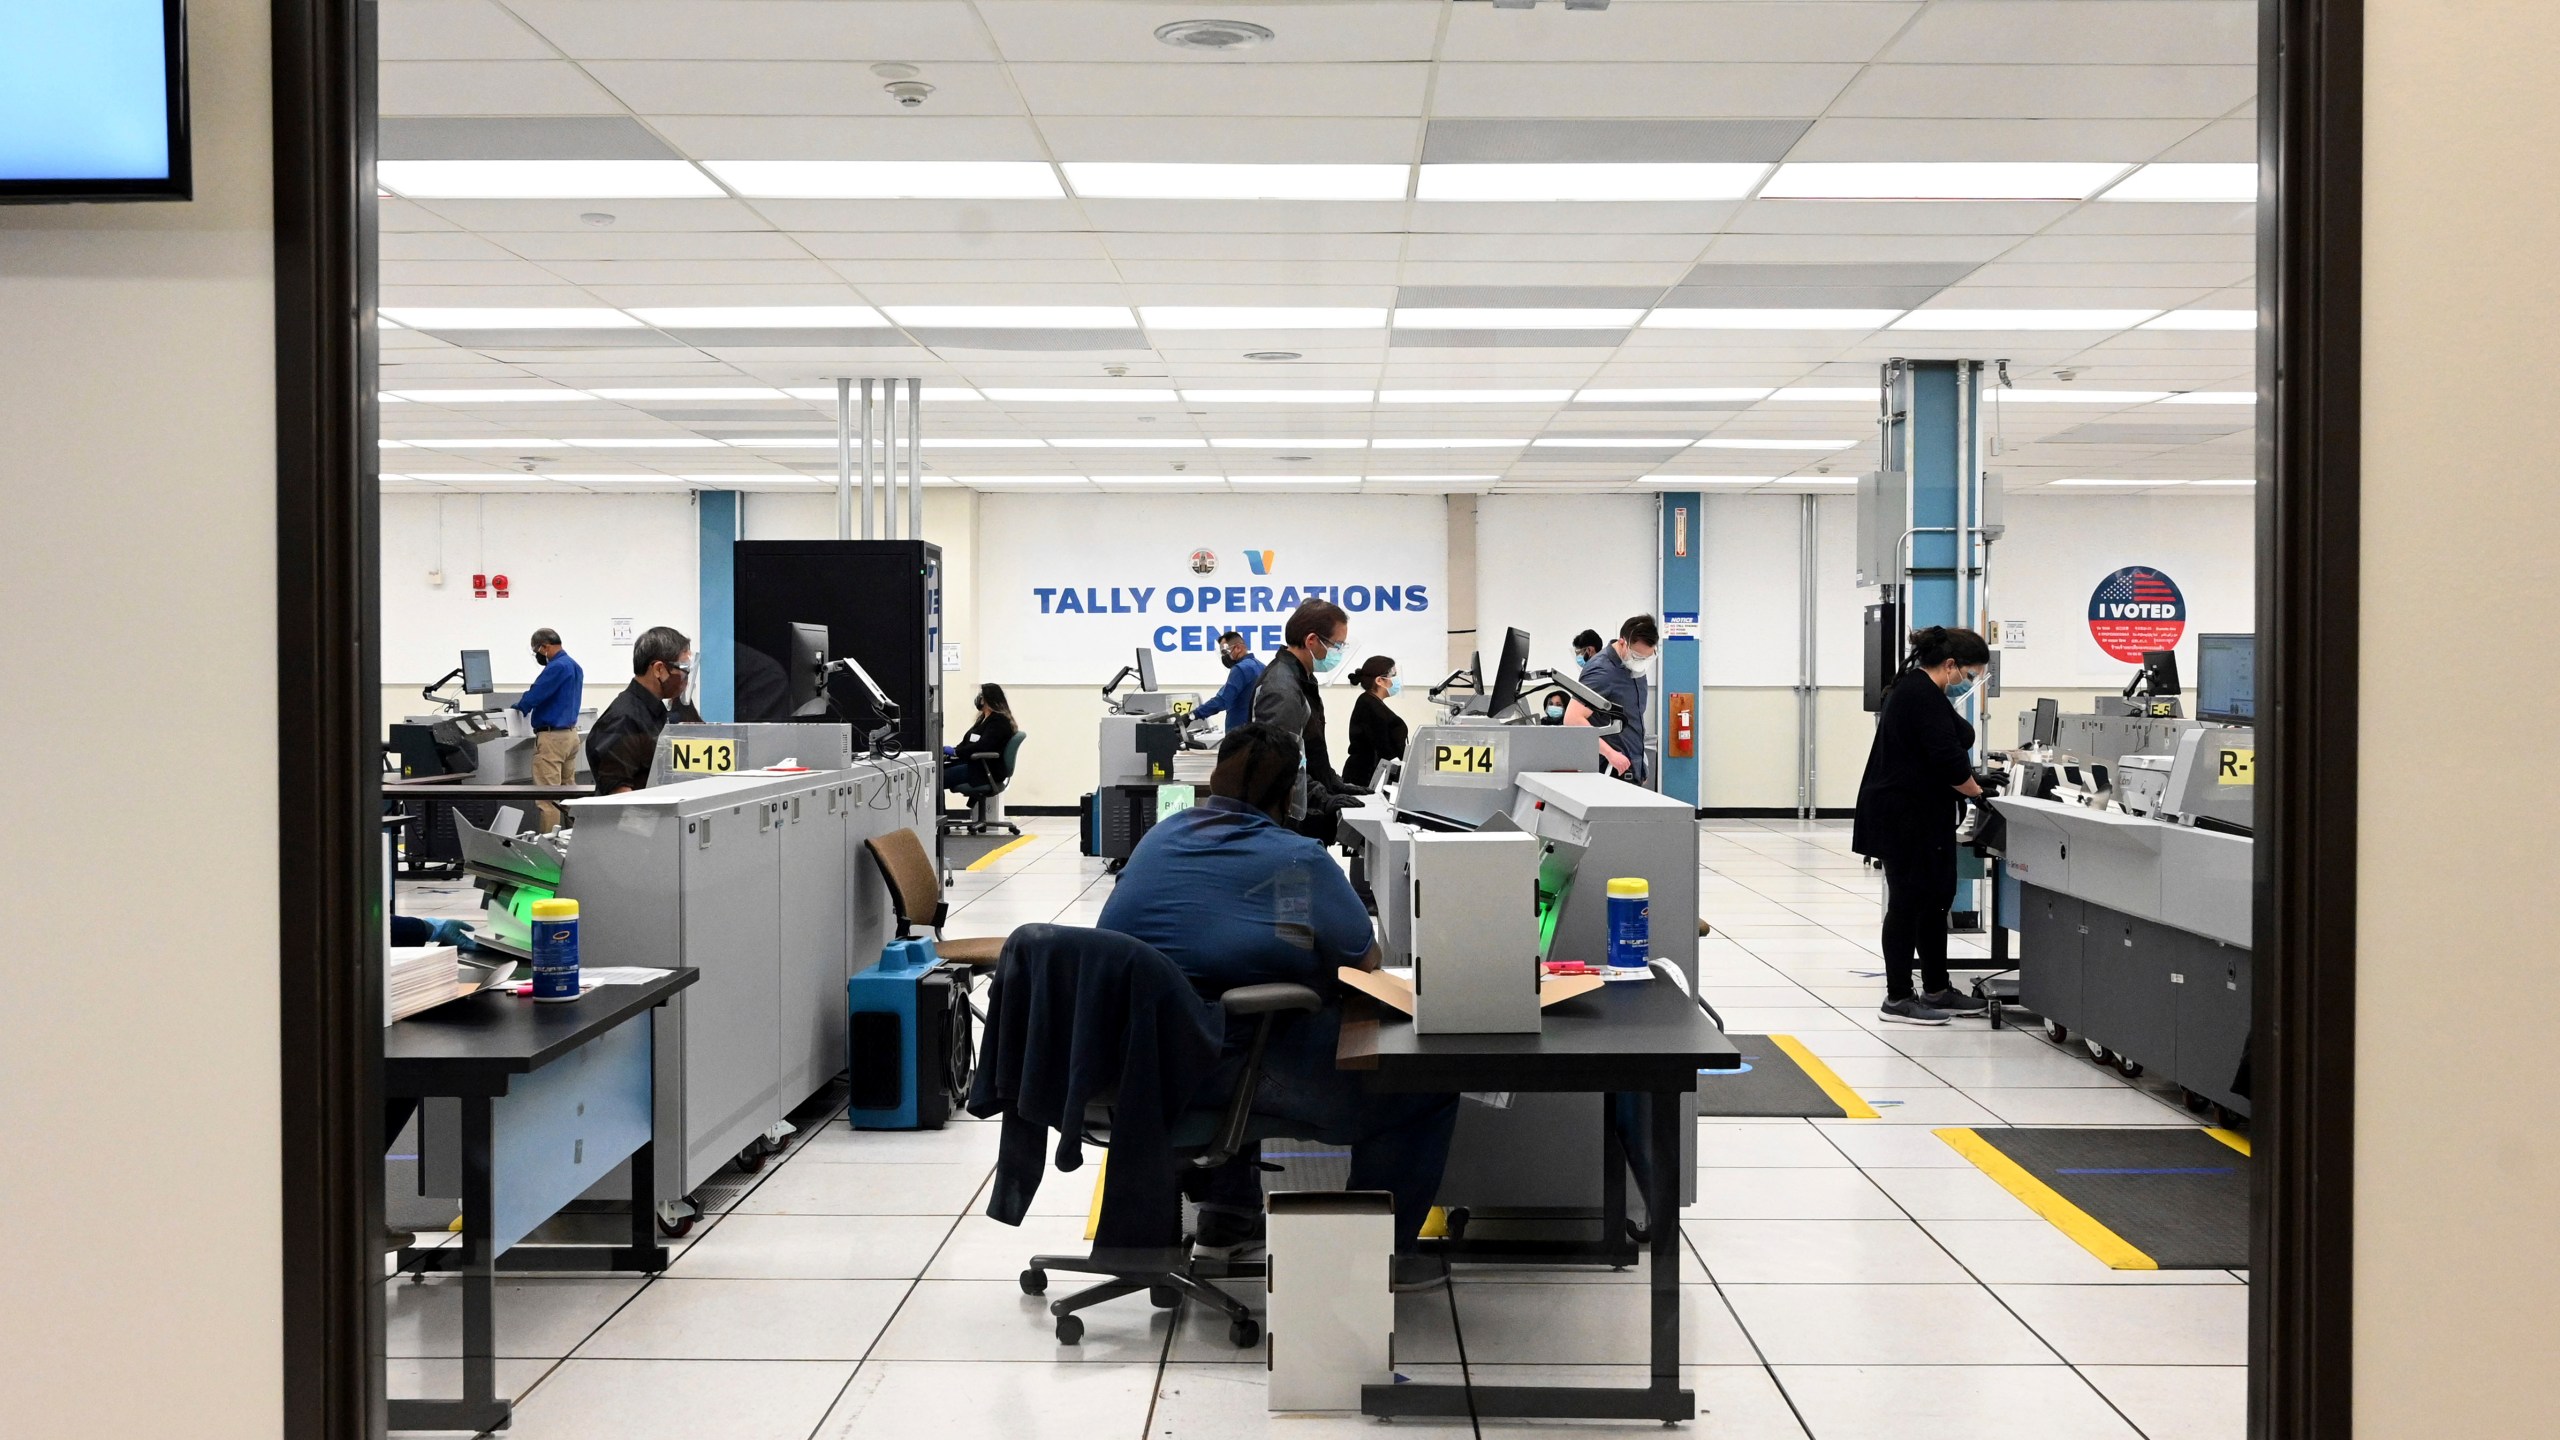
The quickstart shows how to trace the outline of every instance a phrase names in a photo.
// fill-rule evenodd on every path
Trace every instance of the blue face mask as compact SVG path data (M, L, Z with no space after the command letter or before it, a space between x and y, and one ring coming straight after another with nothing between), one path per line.
M1974 690L1978 676L1966 673L1948 686L1945 693L1950 702L1964 698Z
M1400 679L1390 677L1387 695L1393 697L1401 694Z
M1313 667L1316 673L1329 673L1337 670L1348 653L1347 636L1344 642L1337 644L1329 644L1324 655L1314 660Z

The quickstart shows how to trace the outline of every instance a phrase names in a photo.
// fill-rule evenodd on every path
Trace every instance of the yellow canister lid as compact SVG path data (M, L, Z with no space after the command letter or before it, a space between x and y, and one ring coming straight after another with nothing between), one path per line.
M1607 881L1607 894L1612 897L1631 898L1649 898L1649 881L1639 877L1616 877Z
M535 920L571 920L579 917L579 901L572 899L553 898L534 901L531 906L531 918Z

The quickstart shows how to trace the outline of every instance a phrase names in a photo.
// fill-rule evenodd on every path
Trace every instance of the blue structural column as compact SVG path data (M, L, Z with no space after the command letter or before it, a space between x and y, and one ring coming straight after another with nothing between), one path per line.
M1896 360L1886 367L1890 405L1886 420L1885 451L1888 467L1908 473L1908 508L1904 520L1904 626L1909 631L1931 626L1978 628L1981 624L1981 499L1980 406L1984 362L1968 360ZM1983 863L1969 851L1959 850L1959 885L1952 908L1962 928L1978 910ZM1982 698L1978 691L1957 704L1978 734L1983 720Z
M741 538L742 500L740 492L706 490L698 493L699 634L696 640L695 703L707 722L728 722L734 718L734 544Z
M1698 626L1701 604L1700 524L1702 516L1699 492L1667 492L1660 495L1660 612L1663 633L1658 688L1663 696L1656 732L1661 749L1660 792L1696 807L1702 794L1704 748L1698 720L1703 660Z

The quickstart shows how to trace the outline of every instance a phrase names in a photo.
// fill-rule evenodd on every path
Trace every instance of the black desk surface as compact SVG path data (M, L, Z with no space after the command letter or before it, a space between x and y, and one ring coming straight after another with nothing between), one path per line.
M645 984L600 986L569 1002L544 1003L509 993L504 987L479 993L391 1024L384 1032L385 1093L397 1097L504 1093L510 1076L530 1072L657 1005L698 979L700 971L687 967Z
M1666 979L1615 983L1545 1008L1542 1029L1537 1034L1419 1035L1406 1018L1373 1005L1370 1016L1347 1011L1336 1059L1344 1069L1371 1071L1370 1087L1383 1090L1640 1091L1691 1087L1697 1069L1739 1069L1740 1053L1691 998Z

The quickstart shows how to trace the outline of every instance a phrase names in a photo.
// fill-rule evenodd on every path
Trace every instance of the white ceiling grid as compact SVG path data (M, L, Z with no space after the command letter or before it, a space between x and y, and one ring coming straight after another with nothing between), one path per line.
M2208 493L2251 472L2252 335L2174 314L2254 311L2252 205L2240 202L1756 199L1784 167L1908 163L2245 165L2254 157L2255 7L2249 0L1616 0L1606 11L1496 9L1478 0L383 0L385 160L613 162L690 187L700 198L384 198L381 306L426 325L383 334L384 460L392 488L800 486L832 482L832 376L918 375L928 387L925 466L937 481L1226 488L1299 482L1374 489L1833 489L1872 464L1876 368L1888 356L2006 358L2019 388L1995 413L2008 485ZM1098 199L1092 164L1392 166L1410 196L1429 165L1545 162L1566 185L1595 183L1603 164L1749 166L1736 200ZM933 162L932 178L992 161L1052 198L748 199L711 178L733 161ZM1201 16L1268 26L1271 42L1223 55L1166 46L1156 27ZM1067 328L1019 328L962 307L1097 307ZM886 94L879 66L909 66L933 92L911 111ZM1965 310L2017 312L2003 329L1916 329ZM759 312L645 322L633 313L706 307ZM1322 309L1349 328L1307 328L1287 313ZM2044 329L2060 311L2121 313ZM600 322L544 329L570 309Z

